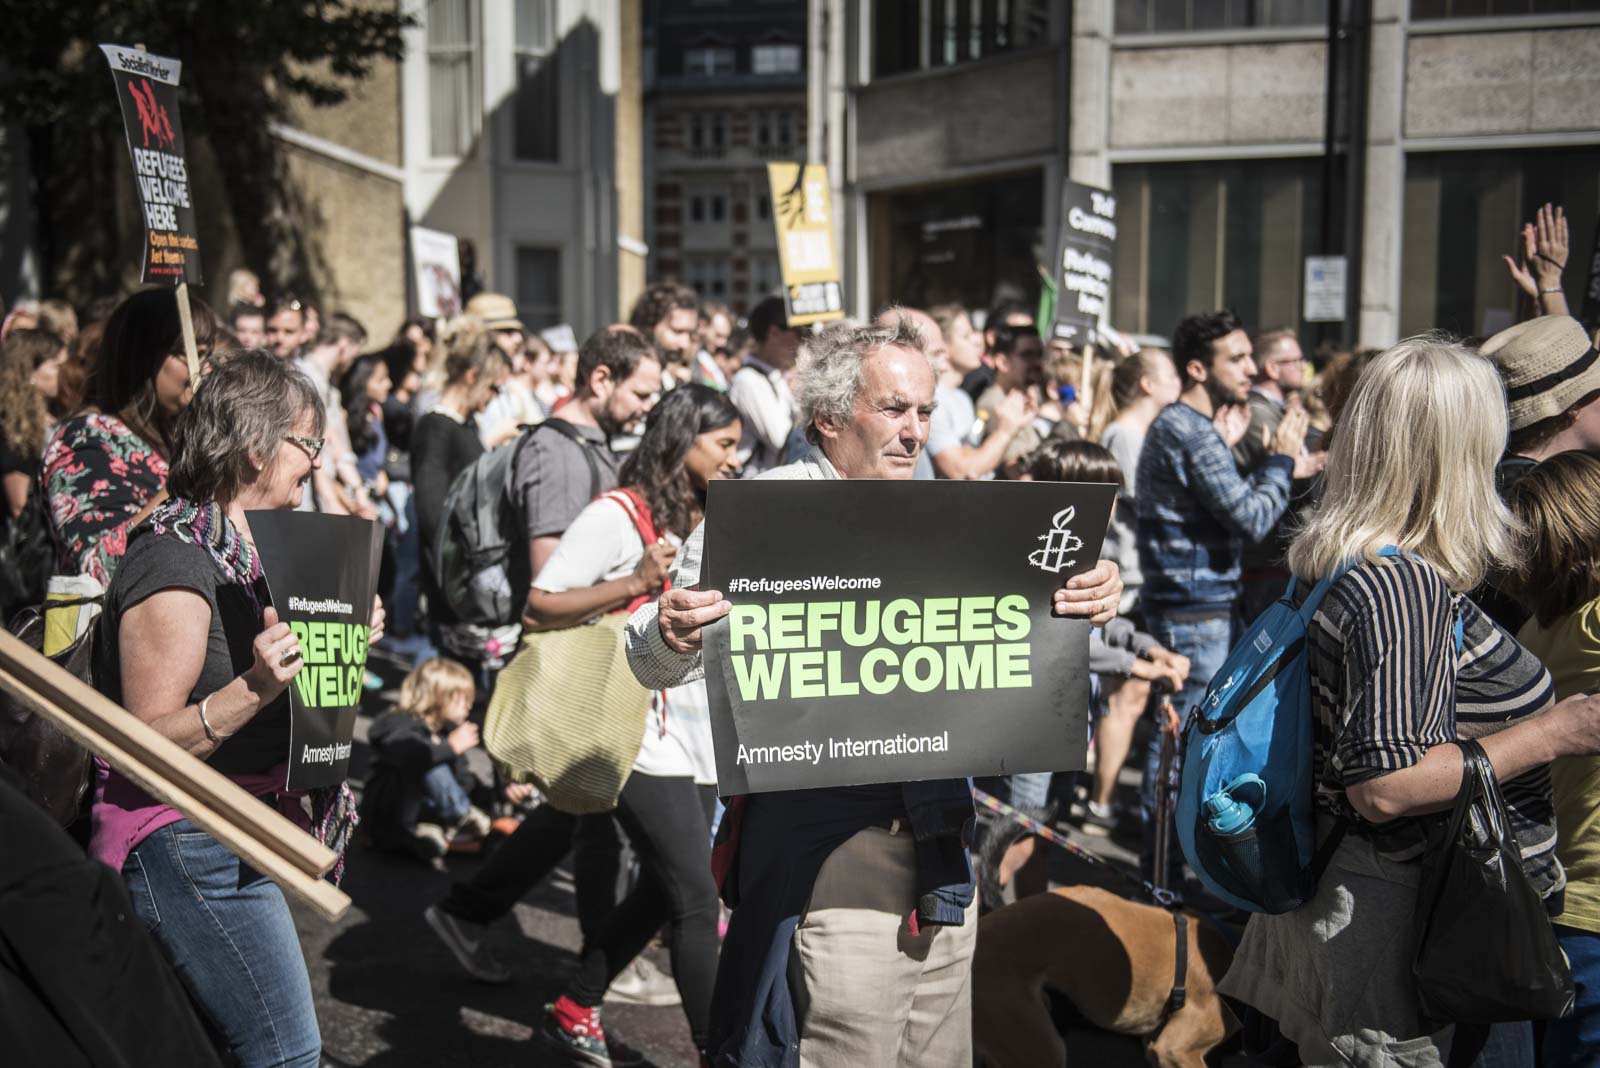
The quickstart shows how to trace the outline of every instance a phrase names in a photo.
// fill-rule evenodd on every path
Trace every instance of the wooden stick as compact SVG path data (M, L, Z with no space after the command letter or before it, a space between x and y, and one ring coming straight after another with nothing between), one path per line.
M307 876L320 876L335 864L335 854L235 783L10 634L0 630L0 683L87 747L104 758L159 799L191 816L190 807L213 813L236 828L236 837L251 839L255 854L272 854Z
M176 297L187 364L190 376L191 389L198 388L200 379L200 370L187 282L180 282L176 288Z
M1077 428L1081 437L1088 438L1088 421L1092 416L1093 394L1092 376L1093 370L1093 345L1087 344L1083 347L1082 366L1082 387L1079 392L1079 402L1082 418Z

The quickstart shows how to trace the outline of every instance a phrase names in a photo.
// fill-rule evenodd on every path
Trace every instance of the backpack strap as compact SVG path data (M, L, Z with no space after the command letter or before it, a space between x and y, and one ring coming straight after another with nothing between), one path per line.
M574 425L563 419L551 417L535 426L533 430L548 429L556 432L579 446L587 464L590 475L590 487L588 496L591 501L599 494L600 484L599 464L593 450L599 447L584 437Z
M647 502L633 489L617 489L602 494L598 499L609 501L618 505L630 518L646 551L659 540L660 536L654 524L653 516ZM652 599L651 595L646 594L631 600L623 610L630 614L643 604ZM671 583L669 578L663 585L663 589L671 589Z

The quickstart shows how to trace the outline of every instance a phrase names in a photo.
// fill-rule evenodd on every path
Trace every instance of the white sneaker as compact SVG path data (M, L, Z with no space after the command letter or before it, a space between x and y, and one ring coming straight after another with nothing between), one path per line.
M660 1007L681 1005L681 998L673 978L660 970L646 957L641 955L628 965L612 983L605 996L606 1001L624 1004Z

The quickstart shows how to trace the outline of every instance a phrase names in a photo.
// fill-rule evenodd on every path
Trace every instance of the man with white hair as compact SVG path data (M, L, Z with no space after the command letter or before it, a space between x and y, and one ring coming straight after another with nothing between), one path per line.
M718 970L707 1055L714 1065L960 1065L971 1061L970 970L976 923L972 871L966 849L974 814L969 783L960 779L765 793L735 799L724 822L718 855L734 850L722 894L734 909ZM759 475L770 480L910 479L926 439L937 377L915 323L898 316L888 325L835 324L804 342L795 383L808 450L800 461ZM669 593L636 611L627 625L627 652L635 677L648 689L666 688L702 677L701 629L732 610L720 591L693 589L701 578L704 526L694 530L678 556ZM1115 616L1122 585L1115 563L1103 562L1054 593L1054 611L1103 625Z

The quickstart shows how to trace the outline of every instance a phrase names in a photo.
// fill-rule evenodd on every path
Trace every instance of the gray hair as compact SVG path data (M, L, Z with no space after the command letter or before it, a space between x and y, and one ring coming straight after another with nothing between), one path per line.
M859 325L848 320L833 323L807 338L800 347L795 384L806 439L814 445L822 440L815 427L819 422L834 427L842 426L850 420L862 385L864 359L886 345L910 349L927 358L921 335L914 321L900 314L888 325ZM937 372L930 358L930 368Z
M261 348L243 351L204 378L177 424L177 444L168 480L171 495L201 502L235 496L256 464L273 462L283 441L307 412L313 413L318 437L325 429L325 405L308 377Z

